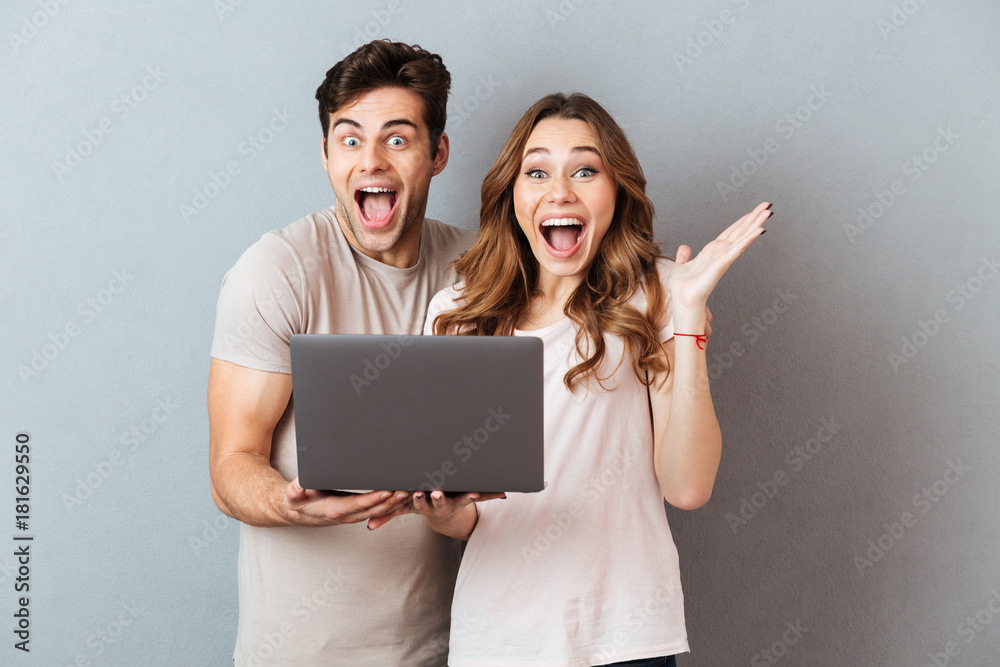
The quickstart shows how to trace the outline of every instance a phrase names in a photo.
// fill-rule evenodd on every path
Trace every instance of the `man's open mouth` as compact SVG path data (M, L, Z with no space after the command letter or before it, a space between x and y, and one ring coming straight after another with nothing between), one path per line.
M366 227L377 228L383 227L391 220L397 201L397 191L386 187L376 186L367 186L356 191L355 197L362 220Z
M574 217L564 217L560 218L551 218L543 220L540 226L541 235L550 252L556 256L568 256L573 254L579 246L585 234L586 226L581 219Z

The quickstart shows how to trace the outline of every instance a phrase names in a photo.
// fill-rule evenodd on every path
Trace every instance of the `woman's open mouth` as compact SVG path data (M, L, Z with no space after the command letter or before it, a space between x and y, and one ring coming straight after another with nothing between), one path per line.
M388 227L392 220L397 201L397 191L387 187L377 186L368 186L356 190L355 197L361 221L365 228L372 230L379 230Z
M579 248L585 235L586 225L582 219L575 217L553 217L542 220L540 224L540 234L547 251L553 256L561 258L572 256Z

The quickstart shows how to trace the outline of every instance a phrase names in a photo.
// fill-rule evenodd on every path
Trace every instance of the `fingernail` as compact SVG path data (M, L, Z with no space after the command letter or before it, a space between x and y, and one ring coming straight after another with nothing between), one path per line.
M506 499L507 497L505 493L501 493L501 499Z
M414 494L414 499L423 499L423 494L419 492L415 493Z
M374 529L370 524L366 524L366 526L369 531L373 531Z
M771 210L773 206L773 203L772 203L764 210Z
M409 496L408 492L407 492L399 491L401 492L397 492L396 497L398 499L404 499Z
M763 235L768 230L764 229L761 231L761 235Z
M389 498L392 494L391 492L385 491L380 494L380 498L383 499Z
M299 483L298 479L296 478L293 482L293 486L296 491L300 491L300 493L303 489Z

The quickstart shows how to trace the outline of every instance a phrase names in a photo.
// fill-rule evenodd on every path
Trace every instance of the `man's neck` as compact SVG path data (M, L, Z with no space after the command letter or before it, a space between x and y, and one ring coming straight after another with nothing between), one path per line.
M341 231L351 247L363 254L381 263L397 268L410 268L416 265L419 258L420 246L424 219L421 215L417 222L407 229L395 245L384 251L371 251L362 247L348 225L341 220L339 215L335 215Z

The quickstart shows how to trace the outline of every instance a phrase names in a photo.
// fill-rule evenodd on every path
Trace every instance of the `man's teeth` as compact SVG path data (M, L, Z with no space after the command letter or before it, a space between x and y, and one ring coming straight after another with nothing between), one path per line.
M576 218L558 218L554 219L548 219L542 222L542 227L551 226L582 226L582 222Z
M362 192L375 193L390 193L396 191L391 189L382 187L375 187L369 186L371 187L365 187L361 189Z

